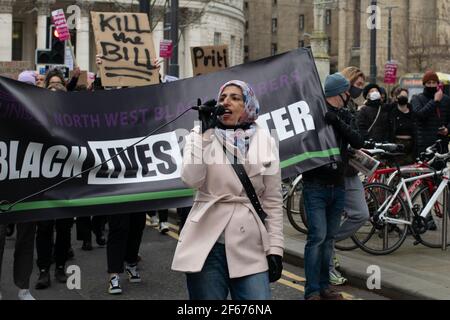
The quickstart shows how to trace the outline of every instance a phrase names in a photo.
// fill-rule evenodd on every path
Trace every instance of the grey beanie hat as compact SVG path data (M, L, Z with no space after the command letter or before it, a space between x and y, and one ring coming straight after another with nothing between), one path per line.
M325 95L326 97L330 97L337 96L342 93L346 92L350 87L350 82L340 73L335 73L331 75L328 75L325 81L325 89L324 87Z

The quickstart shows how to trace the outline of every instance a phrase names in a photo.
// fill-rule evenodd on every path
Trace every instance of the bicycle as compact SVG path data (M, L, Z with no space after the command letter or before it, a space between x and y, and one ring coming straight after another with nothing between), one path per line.
M437 236L438 232L431 233L429 229L430 215L433 220L446 218L442 205L438 201L448 184L449 168L437 171L430 168L430 172L424 172L423 168L418 168L418 175L407 178L403 176L402 168L398 168L400 180L394 189L388 185L377 183L370 183L365 186L366 198L371 216L370 221L371 227L362 240L357 236L355 237L360 248L366 252L377 255L389 254L395 251L404 243L409 231L416 240L414 244L421 244L433 248L442 247L442 239ZM426 153L433 156L432 160L439 159L446 162L450 160L450 153L440 154L434 151L429 146ZM437 181L432 180L438 178L442 179L436 189ZM412 183L408 188L408 183Z
M307 223L306 214L304 209L303 196L302 198L303 186L302 175L299 175L294 181L287 195L286 202L286 208L287 216L292 226L301 233L307 234ZM365 143L370 145L376 149L365 150L371 154L386 153L386 150L398 150L399 145L388 143L375 143L371 141ZM335 243L336 249L346 251L353 250L359 247L359 246L353 238L353 236ZM391 173L397 169L393 168L386 172ZM345 211L344 213L344 220L345 218Z

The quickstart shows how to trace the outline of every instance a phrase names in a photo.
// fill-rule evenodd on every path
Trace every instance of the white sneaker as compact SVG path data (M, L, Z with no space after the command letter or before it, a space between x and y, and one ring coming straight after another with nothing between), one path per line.
M149 226L154 227L158 226L159 222L159 217L158 219L157 215L153 215L155 216L149 216Z
M111 277L109 283L108 293L113 294L121 294L122 292L122 290L120 284L120 279L118 275L114 275L116 276Z
M18 293L18 299L21 300L36 300L31 294L29 290L30 289L20 289Z
M141 278L140 275L137 270L137 264L131 265L126 264L125 269L128 276L130 282L133 283L137 283L141 282Z
M161 222L159 225L159 232L162 234L164 234L168 232L169 230L169 226L167 222Z

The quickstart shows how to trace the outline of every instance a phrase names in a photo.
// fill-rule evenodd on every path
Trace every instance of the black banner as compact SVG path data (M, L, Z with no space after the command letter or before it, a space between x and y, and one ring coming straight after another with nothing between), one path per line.
M17 201L102 162L145 136L154 129L175 118L197 102L197 97L205 101L216 97L219 87L228 80L237 79L250 83L260 101L261 111L258 123L268 129L275 129L279 141L282 176L288 177L327 163L339 153L331 128L323 123L325 104L322 88L310 50L300 49L291 52L206 75L164 84L124 89L90 92L54 92L0 77L0 199L9 202L0 207L4 210L11 209L0 214L0 223L15 221L42 220L58 217L110 214L189 206L192 202L193 190L187 189L180 179L183 139L198 118L197 111L191 111L142 142L101 167L11 207Z

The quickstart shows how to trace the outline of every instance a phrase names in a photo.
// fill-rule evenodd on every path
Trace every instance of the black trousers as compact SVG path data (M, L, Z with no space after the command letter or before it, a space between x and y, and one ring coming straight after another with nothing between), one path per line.
M37 222L36 240L37 258L37 264L40 269L49 269L52 261L52 255L54 249L55 262L58 267L66 265L68 251L71 245L71 229L73 225L73 218L62 219ZM56 238L53 243L53 233L56 228Z
M104 231L105 227L106 220L106 216L94 216L92 217L88 216L83 217L76 217L76 224L77 240L86 241L92 241L92 232L96 235L100 235Z
M107 253L108 273L122 273L124 270L124 262L131 264L137 263L137 258L142 237L146 222L146 213L131 213L129 214L119 214L108 216L108 221L109 227L107 243Z
M17 231L14 254L13 273L14 282L17 287L21 289L28 289L33 267L34 243L35 240L36 222L28 222L26 223L20 223L16 224ZM0 225L0 274L1 276L2 263L6 233L6 225Z
M177 213L180 221L179 224L179 232L181 232L181 230L183 227L186 221L190 211L192 207L185 207L181 208L177 208Z

